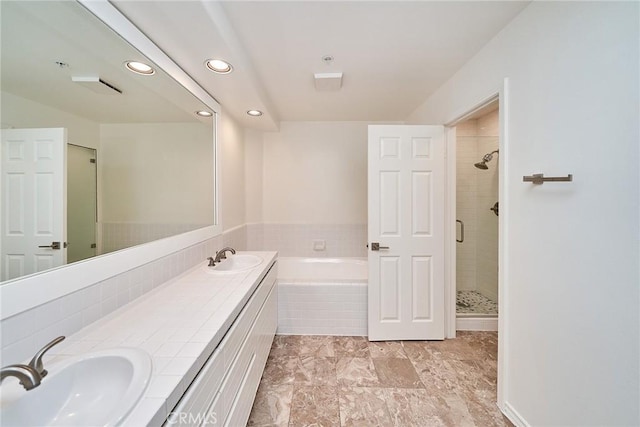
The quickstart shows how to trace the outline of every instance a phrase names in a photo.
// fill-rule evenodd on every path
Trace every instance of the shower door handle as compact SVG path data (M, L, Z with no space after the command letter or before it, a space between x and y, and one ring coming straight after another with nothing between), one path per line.
M462 243L463 241L464 243L464 225L463 221L459 220L456 220L456 222L461 224L461 238L459 241L456 237L456 242Z

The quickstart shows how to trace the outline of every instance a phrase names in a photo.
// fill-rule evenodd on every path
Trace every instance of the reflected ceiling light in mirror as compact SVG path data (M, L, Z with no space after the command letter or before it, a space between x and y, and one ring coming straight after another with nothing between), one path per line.
M258 110L248 110L246 113L250 116L254 117L258 117L263 115L263 112Z
M155 74L155 70L150 66L144 63L136 61L125 61L125 66L128 70L138 74L145 75L151 75Z
M214 114L208 111L202 110L201 111L197 111L194 113L202 117L210 117Z
M219 59L209 59L205 61L206 67L210 70L216 73L221 74L227 74L233 71L233 67L229 63L223 60Z

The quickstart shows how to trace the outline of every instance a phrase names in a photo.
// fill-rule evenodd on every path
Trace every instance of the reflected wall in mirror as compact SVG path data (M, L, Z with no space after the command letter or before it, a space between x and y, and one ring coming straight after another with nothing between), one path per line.
M214 221L214 141L216 117L200 117L195 111L213 111L122 39L78 3L67 1L36 2L2 1L1 6L1 101L0 120L3 134L1 187L2 196L0 249L2 253L1 279L5 281L53 267L67 261L72 262L211 225ZM66 139L62 153L64 190L62 195L44 195L43 188L52 183L35 169L31 174L13 169L11 163L23 146L7 136L19 129L63 128ZM153 75L133 74L124 65L130 60L144 62L156 68ZM62 231L52 231L53 209L58 205L64 214ZM23 239L31 230L36 234L37 244ZM61 241L60 249L37 247ZM60 261L51 262L53 251L61 251ZM36 187L35 194L25 193L28 187Z

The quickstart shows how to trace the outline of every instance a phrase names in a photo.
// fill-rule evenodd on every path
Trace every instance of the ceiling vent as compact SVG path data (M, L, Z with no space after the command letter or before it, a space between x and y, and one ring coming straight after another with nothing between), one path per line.
M97 93L105 95L109 95L122 94L122 90L103 80L99 77L95 76L72 76L72 81L81 85Z
M342 83L342 79L343 73L314 73L315 85L316 91L336 91L340 90Z

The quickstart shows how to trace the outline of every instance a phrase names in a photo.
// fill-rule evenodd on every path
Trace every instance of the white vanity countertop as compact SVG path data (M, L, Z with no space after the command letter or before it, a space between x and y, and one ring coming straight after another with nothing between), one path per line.
M278 252L241 252L260 256L264 262L249 270L230 274L212 274L206 271L206 261L72 335L51 350L49 358L45 358L45 366L62 360L67 357L101 349L117 347L132 347L144 350L153 358L153 372L144 396L124 422L123 426L161 425L221 340L276 258Z

